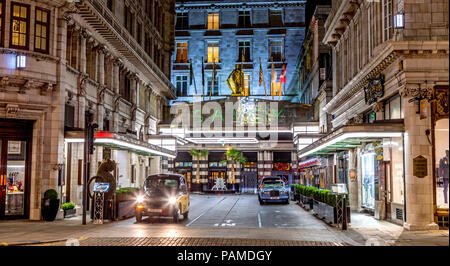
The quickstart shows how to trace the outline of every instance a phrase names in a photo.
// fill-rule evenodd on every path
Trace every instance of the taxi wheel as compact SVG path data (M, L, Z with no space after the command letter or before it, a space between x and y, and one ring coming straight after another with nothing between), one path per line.
M137 223L141 223L142 221L142 214L139 210L137 213L136 211L136 221Z
M260 205L264 205L264 201L261 199L259 199L259 201Z
M183 220L184 220L188 219L188 215L189 211L186 211L183 215Z

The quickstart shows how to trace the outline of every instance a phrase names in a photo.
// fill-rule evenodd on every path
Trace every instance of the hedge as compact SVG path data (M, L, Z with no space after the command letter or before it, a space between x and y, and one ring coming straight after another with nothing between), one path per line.
M332 194L331 190L319 189L315 187L311 187L298 184L294 184L291 186L294 186L296 192L304 196L312 198L318 201L329 205L333 207L336 207L336 196ZM346 200L347 206L349 206L349 198L347 195ZM339 195L339 201L343 196L344 195Z

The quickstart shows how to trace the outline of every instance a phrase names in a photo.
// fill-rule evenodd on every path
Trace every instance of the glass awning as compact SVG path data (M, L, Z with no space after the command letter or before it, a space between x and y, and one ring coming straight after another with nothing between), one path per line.
M404 131L404 127L403 123L387 123L380 123L357 125L348 125L340 127L326 136L321 138L310 145L299 150L298 155L299 158L303 158L309 156L319 156L355 148L359 146L364 142L376 141L384 138L401 137Z

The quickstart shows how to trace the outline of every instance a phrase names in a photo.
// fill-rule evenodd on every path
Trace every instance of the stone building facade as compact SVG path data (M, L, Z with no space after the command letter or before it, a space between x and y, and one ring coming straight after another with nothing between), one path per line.
M379 219L387 219L403 225L409 230L436 229L442 212L448 212L447 200L440 202L448 184L448 176L441 170L440 161L445 160L445 151L448 147L449 33L448 22L448 1L411 1L407 0L353 1L332 1L331 13L326 21L323 42L332 47L333 71L332 99L319 111L331 115L331 130L325 137L298 152L301 158L327 153L340 160L334 182L347 183L350 194L350 206L355 211L369 210Z
M1 186L0 217L9 216L25 217L34 220L40 220L41 198L47 189L52 188L57 191L62 202L72 201L79 207L82 203L82 193L84 158L83 131L89 122L97 124L100 135L96 135L95 150L89 169L91 176L95 175L99 163L105 158L110 158L119 163L114 174L120 187L139 186L147 174L161 172L161 156L174 156L175 144L161 145L153 137L153 145L149 139L158 132L158 124L163 118L163 108L176 94L170 79L170 60L173 49L173 39L174 1L149 0L145 1L99 0L63 1L19 1L1 0L0 5L0 76L1 82L0 101L2 148L2 175L7 175L6 188ZM21 138L13 135L21 130L25 132Z
M295 63L299 51L298 48L304 37L305 10L304 5L306 1L301 0L277 2L273 1L237 1L231 0L227 1L176 1L176 9L177 15L175 29L175 52L172 59L172 82L177 88L177 101L185 101L192 102L197 89L197 95L213 96L210 99L222 99L232 94L226 81L236 65L241 65L243 53L244 57L243 65L245 76L244 82L249 95L255 98L265 98L267 92L269 99L273 93L276 97L276 86L281 86L279 79L281 74L283 60L286 64L286 73L294 73ZM292 98L295 92L289 90L288 85L294 76L288 74L286 82L283 86L283 96L279 98L283 100ZM271 75L272 61L277 74L276 84L272 85ZM266 92L260 82L260 64L263 70ZM211 92L213 69L217 69L214 82L216 85ZM194 80L190 83L190 61L193 69ZM202 82L202 65L204 69L204 82Z

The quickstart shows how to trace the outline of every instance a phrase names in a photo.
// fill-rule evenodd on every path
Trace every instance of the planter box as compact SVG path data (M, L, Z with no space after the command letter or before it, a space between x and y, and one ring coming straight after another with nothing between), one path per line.
M135 200L130 200L126 201L116 201L115 219L124 219L128 218L136 216L135 215L135 204L136 204Z
M305 196L303 195L299 195L299 202L301 206L307 210L309 210L313 209L314 205L313 207L313 199Z
M67 218L75 216L76 213L76 209L75 208L71 209L63 210L64 212L64 218Z

